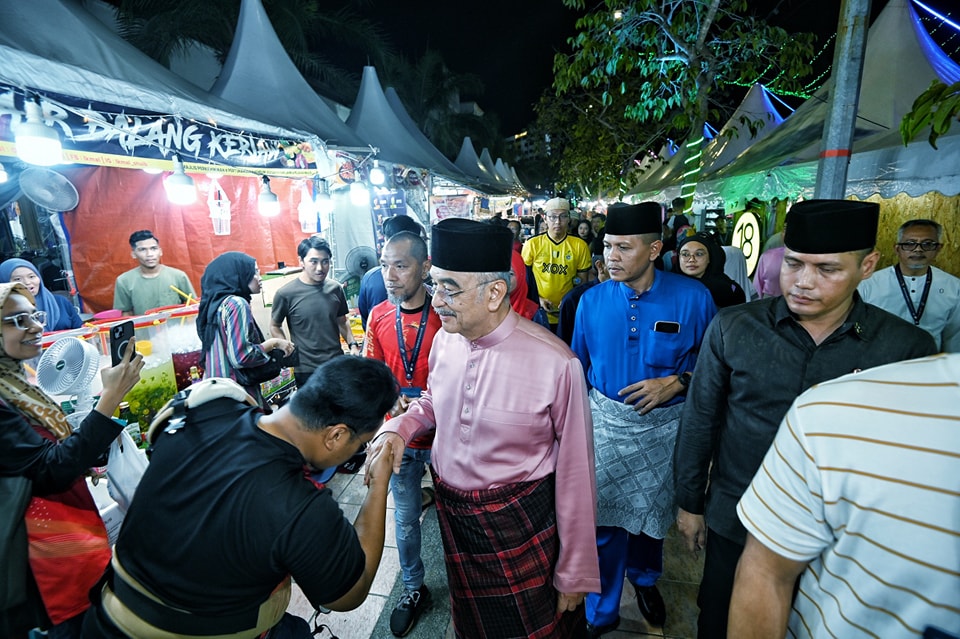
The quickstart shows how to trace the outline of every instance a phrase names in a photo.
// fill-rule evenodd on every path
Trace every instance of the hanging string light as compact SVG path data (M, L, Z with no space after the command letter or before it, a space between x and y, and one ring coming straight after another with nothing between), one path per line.
M373 165L369 173L369 179L371 184L375 186L380 186L384 184L385 180L385 176L384 171L380 168L378 160L374 159L373 161Z
M318 176L314 176L314 200L318 213L322 215L331 213L333 209L333 201L330 194L327 180Z
M278 196L272 190L270 186L270 180L267 176L263 176L258 201L259 213L264 216L269 217L277 216L280 212L280 205Z
M172 174L164 180L164 187L166 191L168 199L171 203L177 204L183 206L191 204L195 201L197 196L194 180L189 176L185 174L183 164L178 156L174 154L173 159L174 170Z
M24 105L26 121L19 123L14 132L16 152L20 159L30 164L45 166L51 166L63 163L61 140L57 131L45 124L39 97L34 96L25 100Z

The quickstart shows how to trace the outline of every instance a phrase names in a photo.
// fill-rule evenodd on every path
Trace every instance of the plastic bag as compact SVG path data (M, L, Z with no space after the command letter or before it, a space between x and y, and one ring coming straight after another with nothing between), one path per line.
M121 431L119 436L112 442L109 453L106 475L108 492L112 499L116 501L122 512L126 513L133 498L137 487L148 465L148 460L144 451L136 446L131 437L126 431Z

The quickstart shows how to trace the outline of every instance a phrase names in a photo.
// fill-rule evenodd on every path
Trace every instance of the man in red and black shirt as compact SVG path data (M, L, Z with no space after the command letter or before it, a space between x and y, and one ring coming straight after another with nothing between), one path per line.
M365 340L365 356L383 361L391 370L401 385L401 395L390 416L402 413L411 399L419 397L426 385L428 372L428 356L435 334L442 328L439 316L431 311L430 300L424 284L431 266L425 241L417 234L405 230L392 236L384 246L380 261L388 299L374 307L369 316ZM412 630L420 614L431 605L431 596L424 582L424 566L420 557L421 539L420 521L421 507L421 482L426 464L430 461L432 433L410 441L404 452L400 472L392 476L391 483L395 504L396 534L404 591L391 616L391 631L396 636L404 636Z

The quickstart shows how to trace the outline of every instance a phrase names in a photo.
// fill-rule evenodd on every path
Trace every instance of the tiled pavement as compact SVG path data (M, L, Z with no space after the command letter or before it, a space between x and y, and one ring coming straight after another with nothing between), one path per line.
M665 573L658 584L667 606L668 620L662 629L649 627L643 619L636 605L634 590L626 583L621 604L621 625L617 631L604 635L605 639L626 639L644 637L665 637L691 639L696 635L696 593L702 570L702 556L698 559L686 552L674 527L669 533L665 545ZM331 629L317 636L328 639L333 635L341 639L390 639L389 615L400 593L399 565L393 523L392 495L388 500L386 542L380 567L367 600L357 609L349 612L321 615L318 621ZM413 639L452 639L449 603L438 528L434 508L425 510L423 522L423 558L426 570L426 582L433 595L434 607L423 615L415 628L408 636ZM362 474L352 475L337 474L328 484L350 522L355 518L366 490L362 482ZM309 619L314 613L305 598L295 588L289 611Z

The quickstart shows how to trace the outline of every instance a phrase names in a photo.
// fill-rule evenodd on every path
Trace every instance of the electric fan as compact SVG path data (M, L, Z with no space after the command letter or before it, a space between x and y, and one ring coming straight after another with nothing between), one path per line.
M39 387L48 394L54 396L66 396L75 400L73 413L68 416L68 421L74 429L78 428L80 423L93 408L93 391L91 387L100 367L100 356L95 346L75 337L63 337L49 346L41 356L37 366L36 374Z
M345 261L345 268L350 274L360 278L371 268L378 264L378 260L377 255L374 249L368 246L358 246L353 248L346 254Z
M75 209L79 202L79 195L73 184L63 175L53 170L40 167L31 167L23 170L20 175L20 186L25 195L36 204L52 211L69 211Z

